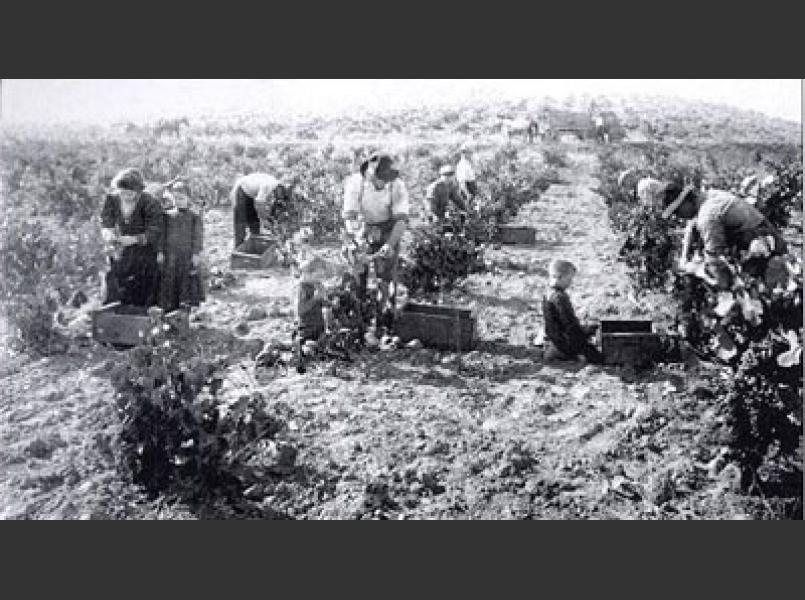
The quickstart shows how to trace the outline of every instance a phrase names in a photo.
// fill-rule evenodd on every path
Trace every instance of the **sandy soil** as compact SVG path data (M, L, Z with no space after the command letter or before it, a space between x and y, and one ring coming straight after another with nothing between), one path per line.
M615 259L619 242L609 230L605 204L594 192L595 157L577 146L559 183L521 210L516 221L538 227L538 242L532 247L506 247L489 252L495 272L474 275L450 295L450 302L474 308L480 338L476 350L461 355L425 349L362 353L353 363L315 363L305 376L283 369L256 368L245 350L271 340L289 340L291 328L290 278L287 272L239 273L235 284L210 294L208 303L195 315L193 325L214 352L239 348L244 358L230 370L226 387L234 392L258 391L287 415L290 428L286 439L300 449L294 473L265 484L263 505L289 518L488 519L541 518L746 518L747 501L736 493L735 470L715 460L724 443L721 417L707 391L697 386L702 365L661 365L646 373L580 364L545 365L535 341L541 329L540 300L547 284L547 265L554 256L570 259L581 269L570 295L582 319L639 316L663 321L662 298L631 299L626 271ZM30 361L7 357L0 385L0 516L6 518L196 518L187 508L146 502L114 467L112 447L117 426L107 368L126 355L89 342L73 347L70 355ZM231 223L227 212L211 212L207 217L208 258L213 265L226 266L231 241ZM258 304L267 310L266 319L249 321L247 335L233 335L234 328ZM523 147L524 160L539 150Z

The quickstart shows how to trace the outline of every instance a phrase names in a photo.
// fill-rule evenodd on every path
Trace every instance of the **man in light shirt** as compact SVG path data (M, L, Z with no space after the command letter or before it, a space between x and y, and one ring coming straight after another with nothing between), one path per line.
M470 149L466 146L461 147L461 157L457 165L455 175L465 199L471 204L474 200L477 193L477 187L475 175L472 163L470 159Z
M245 240L247 228L252 235L260 234L260 218L256 208L258 204L264 204L271 198L273 204L279 201L288 201L289 188L273 176L266 173L255 172L238 178L230 193L230 198L233 208L234 234L234 241L236 249Z
M400 172L393 168L393 160L389 154L377 151L361 163L359 172L348 176L345 182L343 212L347 234L368 244L369 252L373 254L376 275L385 284L380 286L381 292L380 305L381 311L389 302L393 308L396 294L397 269L400 241L407 227L409 215L409 195L404 182L398 178ZM368 264L360 276L360 291L365 294L368 282Z

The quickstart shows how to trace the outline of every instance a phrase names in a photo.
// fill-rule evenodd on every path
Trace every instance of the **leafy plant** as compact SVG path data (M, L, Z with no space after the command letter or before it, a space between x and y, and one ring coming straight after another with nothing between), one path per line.
M626 163L617 159L611 149L601 152L601 191L607 199L612 227L626 236L619 256L629 267L637 289L665 290L675 301L680 332L699 355L721 364L730 372L725 382L718 383L718 396L729 418L732 456L741 464L743 489L757 489L761 473L773 470L801 475L802 397L801 347L803 334L802 308L802 263L798 257L761 256L734 251L716 267L706 269L703 261L686 273L676 273L672 262L679 240L671 224L637 202L614 181ZM793 164L776 166L776 178L763 209L770 220L779 227L787 226L793 209L802 193L801 166ZM670 152L648 153L647 163L653 174L663 180L693 181L703 173L695 164L673 162ZM746 171L726 171L708 180L736 184L746 175ZM709 168L723 167L725 161L711 158L703 163Z
M112 374L121 424L119 464L152 496L162 494L193 504L211 504L218 498L234 504L244 503L244 493L252 486L272 476L280 476L293 467L297 451L292 446L278 442L277 435L286 428L283 419L267 410L265 398L256 393L244 393L233 403L223 403L221 395L226 357L217 357L211 360L182 356L182 343L173 343L167 335L169 326L162 321L160 309L150 309L151 329L141 345L131 350L127 362Z

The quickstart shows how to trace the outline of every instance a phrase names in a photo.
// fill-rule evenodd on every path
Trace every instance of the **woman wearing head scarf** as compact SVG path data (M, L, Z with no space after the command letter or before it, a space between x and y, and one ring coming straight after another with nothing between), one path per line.
M112 181L112 192L107 195L101 212L102 236L109 248L109 270L106 277L106 303L119 301L124 306L146 308L156 303L159 281L157 257L162 235L162 214L161 203L144 191L145 185L141 172L136 169L125 169L117 174Z

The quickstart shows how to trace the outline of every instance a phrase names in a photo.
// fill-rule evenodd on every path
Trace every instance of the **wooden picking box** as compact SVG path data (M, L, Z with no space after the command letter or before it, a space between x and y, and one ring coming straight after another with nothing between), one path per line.
M270 267L275 265L277 261L275 251L277 242L269 236L259 235L251 235L231 253L231 269L260 269Z
M414 303L409 302L404 305L398 314L394 322L394 331L404 343L417 338L424 346L446 350L470 350L474 345L476 325L476 320L469 309Z
M142 342L151 326L150 318L144 314L135 314L124 309L118 301L104 306L92 312L92 336L96 341L128 346L133 346ZM178 309L164 315L163 321L172 326L174 332L186 332L189 328L189 311L182 309Z
M651 320L602 320L599 334L601 349L605 364L620 364L638 367L644 367L649 365L657 359L661 348L661 340L659 335L653 332Z
M501 225L498 229L498 242L502 244L531 245L535 244L536 240L536 229L532 227L512 225Z

